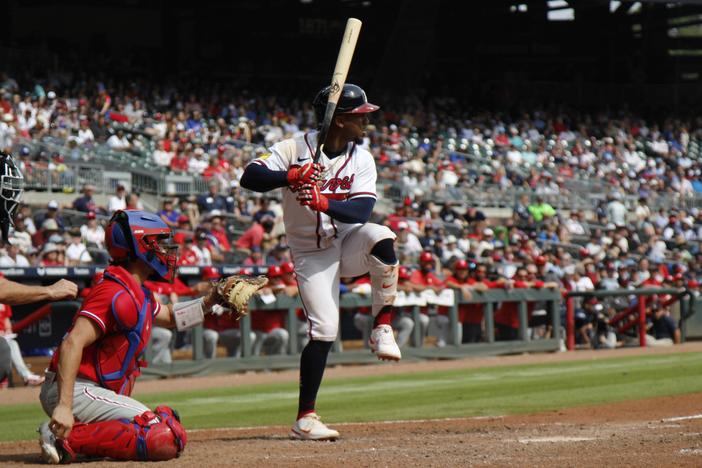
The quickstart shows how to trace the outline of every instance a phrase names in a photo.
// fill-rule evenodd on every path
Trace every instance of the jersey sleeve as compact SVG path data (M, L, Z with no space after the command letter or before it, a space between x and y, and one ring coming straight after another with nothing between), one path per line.
M93 322L105 333L114 330L116 323L111 310L113 298L117 292L114 288L110 287L110 283L103 281L93 288L91 292L83 303L76 316L84 316Z
M251 164L259 164L271 170L280 171L286 171L291 167L291 162L295 159L296 145L293 139L289 139L277 143L270 147L268 152L263 154L251 162Z
M375 162L371 154L366 151L359 151L357 150L360 157L360 163L352 185L349 192L347 200L359 197L370 197L376 200L376 185L377 175Z

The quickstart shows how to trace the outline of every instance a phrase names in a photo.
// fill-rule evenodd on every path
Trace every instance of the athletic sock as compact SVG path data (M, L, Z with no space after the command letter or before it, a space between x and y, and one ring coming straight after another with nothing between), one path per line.
M374 322L373 327L374 329L380 325L387 325L391 326L392 314L392 306L384 306L378 313L378 315L374 318Z
M300 374L300 383L299 402L297 419L314 412L316 398L322 379L328 355L333 342L327 342L315 340L310 340L301 353Z

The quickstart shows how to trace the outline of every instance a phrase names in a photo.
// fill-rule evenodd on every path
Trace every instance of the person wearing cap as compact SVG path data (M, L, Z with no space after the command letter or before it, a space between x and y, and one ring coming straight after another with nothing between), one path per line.
M208 237L206 232L201 230L197 230L194 236L195 241L192 249L197 256L198 260L198 265L203 266L212 266L212 254L211 247L209 244Z
M216 239L221 252L231 252L231 244L229 240L225 224L225 218L219 210L213 210L210 214L209 218L210 220L210 230L209 228L210 235Z
M452 266L452 274L444 281L447 287L460 291L462 300L470 299L474 292L482 292L492 288L502 287L502 283L488 281L486 275L487 269L485 265L479 265L463 259L457 259ZM458 316L459 338L461 343L473 343L481 341L482 334L483 304L474 304L460 303L458 307ZM437 316L437 322L440 332L440 336L445 342L449 342L450 332L450 323L447 315ZM481 268L480 279L470 275L471 268L475 270Z
M66 258L69 266L78 266L91 264L93 260L90 254L87 250L86 246L82 239L82 234L79 228L75 227L69 231L70 237L70 243L66 249Z
M72 205L74 210L80 211L86 213L91 211L95 212L99 209L93 197L95 190L95 186L91 184L87 184L83 186L82 193L84 194L74 200Z
M104 229L98 222L95 212L91 211L86 214L86 223L80 227L82 241L89 247L93 246L97 248L104 249L105 233Z
M442 256L441 260L444 265L448 265L454 263L455 260L465 259L466 257L465 253L460 249L458 247L458 241L455 235L452 234L446 237L446 244L442 252Z
M56 200L52 200L47 203L46 207L46 211L39 211L34 217L34 221L35 225L41 228L46 220L51 219L55 221L57 225L57 230L64 231L65 223L59 211L60 207Z
M422 252L423 248L419 240L416 235L412 233L407 222L403 220L397 223L397 238L395 242L395 248L400 262L404 262L415 261L418 255Z
M177 226L174 231L173 242L182 246L189 238L191 242L193 238L192 225L188 216L184 214L180 214L177 220Z
M508 341L520 339L519 332L520 323L519 321L518 302L502 302L495 312L494 318L496 337L497 341ZM512 287L516 289L527 288L533 288L537 289L546 288L552 289L557 288L561 285L555 282L547 282L534 278L530 278L529 272L526 267L518 267L511 281L503 283L503 287ZM527 301L527 320L530 321L536 304L534 301Z
M179 223L182 214L174 209L174 202L172 197L167 196L162 203L162 208L157 214L168 226L175 229L180 228ZM187 222L187 215L186 220Z
M274 219L276 218L276 213L270 209L270 201L268 197L262 196L259 200L259 205L258 210L253 213L252 219L256 222L261 222L262 218L267 216Z
M220 194L220 184L215 180L211 180L208 185L208 193L197 196L197 204L201 213L208 213L213 210L226 211L227 207L226 197Z
M413 288L413 292L420 293L425 290L431 290L438 294L445 289L444 281L437 276L435 272L437 265L437 260L432 252L425 250L419 255L419 269L414 270L410 276L409 283ZM420 308L420 323L422 336L426 336L429 326L430 321L428 307L424 306Z
M262 353L267 356L273 355L286 354L288 349L289 333L285 327L285 323L287 315L287 309L276 309L272 310L251 310L251 329L255 334L252 350L252 355L259 355ZM282 277L282 268L278 265L273 265L268 268L267 275L269 282L266 287L262 289L261 294L275 294L282 293L285 289L285 283Z
M657 302L653 302L650 307L652 311L651 317L647 324L646 341L646 345L651 347L670 346L681 343L681 332L678 325L671 315L670 308Z
M60 251L57 245L51 242L47 242L43 247L41 251L41 255L39 263L39 266L44 267L49 267L66 266L64 261L63 263L59 255Z
M115 194L111 196L108 202L108 214L111 214L119 210L123 210L127 208L126 191L125 186L120 182L116 187Z

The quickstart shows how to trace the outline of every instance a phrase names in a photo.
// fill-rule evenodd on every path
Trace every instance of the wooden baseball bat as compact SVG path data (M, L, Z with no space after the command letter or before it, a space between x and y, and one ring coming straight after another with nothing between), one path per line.
M323 121L318 136L317 145L313 161L317 163L321 154L321 149L326 137L348 73L355 48L359 35L362 22L355 18L348 18L339 51L331 82L330 90Z

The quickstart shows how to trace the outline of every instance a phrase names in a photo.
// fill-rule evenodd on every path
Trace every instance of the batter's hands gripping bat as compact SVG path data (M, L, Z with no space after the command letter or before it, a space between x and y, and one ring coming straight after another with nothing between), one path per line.
M326 138L342 90L344 86L355 48L359 35L362 22L355 18L349 18L347 22L332 78L328 101L327 102L323 122L318 135L318 140L313 162L317 163L321 154L321 148Z

